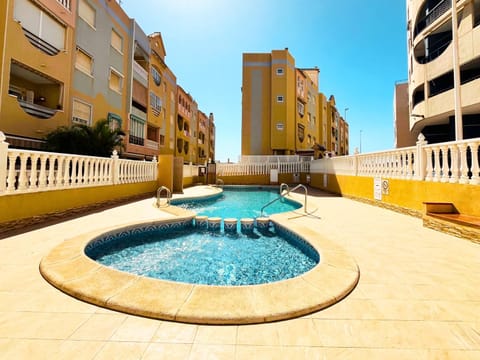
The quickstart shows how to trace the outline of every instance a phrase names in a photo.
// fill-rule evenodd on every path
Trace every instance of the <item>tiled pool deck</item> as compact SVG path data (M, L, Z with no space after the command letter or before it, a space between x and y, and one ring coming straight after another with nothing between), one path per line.
M318 208L315 214L321 218L304 216L299 212L285 220L294 225L322 231L326 237L346 249L355 259L360 269L360 279L356 288L342 301L324 310L295 319L259 325L219 326L184 324L132 316L91 305L75 299L59 291L46 282L39 273L39 261L61 242L79 234L130 222L134 219L173 218L173 214L152 208L153 198L110 209L0 240L0 358L5 359L310 359L480 359L480 245L424 228L421 220L358 202L317 192L308 198L308 211Z

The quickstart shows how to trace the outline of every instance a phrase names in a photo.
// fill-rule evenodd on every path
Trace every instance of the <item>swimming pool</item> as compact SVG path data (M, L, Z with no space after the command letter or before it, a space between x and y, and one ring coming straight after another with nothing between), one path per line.
M293 278L310 270L319 262L319 254L305 240L278 226L261 232L227 234L200 230L190 223L181 228L172 228L160 227L111 237L107 240L101 239L89 245L85 251L88 256L101 264L134 274L153 278L197 284L229 286L252 285L267 283Z
M172 200L170 204L194 211L199 215L211 217L232 218L256 218L262 215L261 210L263 206L279 197L279 192L278 187L231 187L225 186L222 193L206 199L187 200L177 199ZM264 209L264 215L268 215L295 210L302 206L298 203L284 197L276 201Z

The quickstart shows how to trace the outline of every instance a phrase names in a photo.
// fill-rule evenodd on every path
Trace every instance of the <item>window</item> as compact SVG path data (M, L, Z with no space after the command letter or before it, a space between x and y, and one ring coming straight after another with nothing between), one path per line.
M304 115L304 111L305 107L303 103L299 101L297 101L297 109L300 116L303 117Z
M118 52L123 53L123 40L121 36L114 30L112 28L111 37L111 46L118 51Z
M280 75L278 76L284 75L284 69L282 68L277 68L276 71L276 75Z
M95 28L95 21L96 13L94 8L85 0L80 0L78 8L78 13L79 17L83 19L86 22L92 27Z
M123 76L119 72L112 68L110 68L110 72L109 85L110 89L120 93L122 92L123 82Z
M165 135L160 135L160 140L159 144L162 146L166 145L165 144Z
M279 103L283 103L284 101L284 97L280 95L278 96L277 97L277 102Z
M131 114L130 117L130 127L129 142L133 144L142 145L143 147L144 143L145 121L141 119L136 116Z
M52 17L33 4L30 0L15 0L14 16L15 20L19 22L24 30L26 30L25 34L29 39L33 45L46 52L50 55L55 55L60 50L65 49L65 34L66 30L64 26ZM43 43L37 39L43 40Z
M151 74L155 84L158 86L160 86L162 78L161 80L161 77L160 72L154 67L152 65L151 70Z
M150 92L150 105L153 110L154 114L158 116L160 114L162 106L162 102L161 98L157 96L152 92Z
M77 69L89 75L93 74L93 58L81 49L77 47L76 51L75 66Z
M300 124L299 123L297 127L298 135L298 140L301 142L303 142L305 137L304 130L305 129L304 125Z
M74 123L86 125L90 125L91 123L92 107L91 105L81 101L74 99L73 101L72 122Z
M120 130L121 128L122 120L120 116L114 113L108 113L107 120L108 118L109 128L112 130L116 130L116 129Z
M156 142L158 142L158 131L159 129L155 127L147 125L147 139Z

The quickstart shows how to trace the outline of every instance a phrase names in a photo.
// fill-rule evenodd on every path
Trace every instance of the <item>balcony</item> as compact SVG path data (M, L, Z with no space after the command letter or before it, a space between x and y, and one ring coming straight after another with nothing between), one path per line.
M437 4L433 6L431 10L426 8L429 4L427 1L423 8L418 13L426 13L428 14L418 20L417 21L414 30L414 38L426 28L435 22L436 20L450 9L451 9L452 1L450 0L440 0Z
M16 97L21 108L28 114L43 119L51 118L58 110L62 108L62 101L63 85L45 76L39 72L29 68L22 64L12 61L10 68L10 81L8 91L10 96Z
M144 86L148 87L148 71L143 68L138 62L134 61L133 62L134 78L144 85Z

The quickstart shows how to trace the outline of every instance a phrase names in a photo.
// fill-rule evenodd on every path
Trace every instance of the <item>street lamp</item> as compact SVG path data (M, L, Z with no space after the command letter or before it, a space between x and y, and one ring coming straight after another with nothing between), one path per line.
M344 119L346 123L347 120L347 111L350 109L348 107L344 109Z

